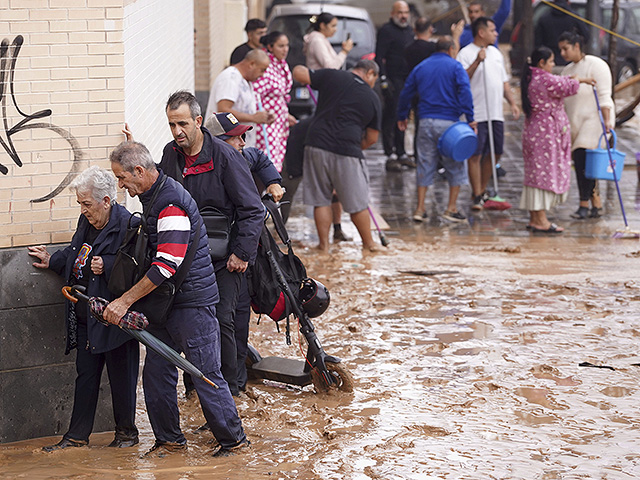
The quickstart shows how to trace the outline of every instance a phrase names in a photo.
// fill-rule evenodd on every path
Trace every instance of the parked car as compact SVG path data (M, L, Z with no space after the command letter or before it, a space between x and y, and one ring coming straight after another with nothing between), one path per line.
M617 82L621 82L637 73L640 65L640 47L618 38L617 45L617 69L616 74ZM619 7L618 33L635 41L640 42L640 2L632 1L630 2L620 2ZM520 21L514 28L511 39L510 61L513 75L520 75L523 66L530 52L525 52L521 33L522 25ZM598 18L590 20L609 29L612 12L612 2L607 1L599 3ZM597 55L606 60L608 56L608 52L610 35L605 32L599 31L598 40ZM544 14L553 7L538 1L533 5L533 23L534 29ZM586 0L571 0L571 7L574 12L581 17L586 17Z
M345 62L347 68L353 67L360 58L374 59L376 35L374 26L366 10L360 8L327 3L306 3L304 4L286 4L273 6L267 22L268 31L281 31L289 37L290 47L287 62L292 70L295 65L305 64L305 57L303 51L303 37L308 31L311 24L309 20L312 16L327 11L338 18L338 27L336 33L329 39L336 52L340 51L342 42L350 35L354 45ZM315 106L306 87L294 82L289 109L294 116L301 118L313 113Z

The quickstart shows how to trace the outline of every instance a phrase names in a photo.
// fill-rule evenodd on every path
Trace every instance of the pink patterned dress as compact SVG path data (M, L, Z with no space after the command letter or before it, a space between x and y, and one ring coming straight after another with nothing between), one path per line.
M564 108L563 99L578 93L579 81L570 77L554 75L533 66L528 92L532 110L531 115L525 119L522 137L524 164L524 187L531 187L561 195L569 191L571 174L571 144L570 123Z
M270 64L262 77L253 82L254 90L262 100L263 109L274 112L277 118L271 125L265 125L268 142L268 150L265 142L263 125L258 125L256 134L257 138L256 147L267 153L279 172L282 170L289 132L288 113L288 103L290 99L289 93L292 86L292 75L286 60L279 61L269 52Z

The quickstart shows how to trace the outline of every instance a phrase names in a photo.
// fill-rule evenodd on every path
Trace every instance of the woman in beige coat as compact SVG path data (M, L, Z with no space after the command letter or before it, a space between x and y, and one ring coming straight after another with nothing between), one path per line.
M602 133L602 128L592 87L581 83L578 93L573 96L565 98L565 108L570 121L572 142L572 157L576 174L580 197L579 209L570 216L575 219L596 218L602 215L602 204L596 180L585 178L586 149L596 149ZM564 32L559 38L559 49L564 60L570 62L562 71L563 75L573 76L577 78L592 78L596 81L598 97L606 127L608 133L615 125L615 116L614 103L612 97L612 78L611 71L607 63L596 56L586 55L583 51L583 37L573 32Z

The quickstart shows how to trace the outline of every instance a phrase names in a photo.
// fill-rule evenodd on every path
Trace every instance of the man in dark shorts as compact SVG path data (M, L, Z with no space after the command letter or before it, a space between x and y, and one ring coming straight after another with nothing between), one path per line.
M314 206L314 217L319 239L318 249L327 252L329 245L329 231L332 223L331 202L334 188L342 203L344 210L348 212L362 239L364 250L376 250L371 233L368 207L369 199L368 176L362 150L366 149L377 141L381 122L381 106L378 98L372 89L378 76L379 68L375 62L361 59L351 71L328 69L310 70L306 67L299 65L294 68L293 77L297 81L319 91L317 110L305 141L304 166L304 203Z

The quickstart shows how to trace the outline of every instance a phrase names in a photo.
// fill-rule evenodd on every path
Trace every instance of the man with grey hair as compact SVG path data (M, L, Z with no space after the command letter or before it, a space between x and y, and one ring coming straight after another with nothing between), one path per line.
M219 295L210 255L206 230L194 199L180 184L157 169L149 152L144 145L134 142L123 142L110 155L111 167L121 187L126 189L131 197L138 196L145 210L150 250L155 252L149 269L143 278L129 290L109 304L104 313L104 318L111 323L116 323L136 301L150 293L165 281L171 282L187 256L188 249L195 249L194 255L185 278L175 296L174 304L164 325L150 325L150 330L169 346L180 352L220 388L215 388L200 379L193 379L203 412L212 432L220 446L215 455L225 454L248 443L229 388L220 371L220 335L215 308ZM143 374L143 383L148 414L156 439L155 444L149 453L159 454L186 449L186 439L181 431L176 391L178 376L177 368L149 349L146 356Z
M59 443L42 447L47 452L74 447L87 446L93 428L102 374L105 364L109 376L115 426L115 436L109 447L132 447L138 443L138 431L135 424L136 390L139 366L139 344L118 327L106 328L91 315L87 302L76 303L66 302L66 355L76 348L76 378L73 408L69 428ZM108 289L108 282L116 254L125 236L130 213L115 201L117 192L115 179L110 171L92 165L75 178L69 188L75 193L81 212L77 227L69 246L50 255L44 245L29 247L29 254L39 260L32 265L38 268L47 268L62 276L67 284L85 287L88 295L110 300L114 297Z
M379 66L371 60L360 60L351 71L328 69L311 70L301 65L294 67L293 76L295 80L305 85L310 85L319 92L317 109L305 140L304 167L304 202L314 206L314 217L319 239L318 249L328 252L329 244L329 232L332 222L331 201L334 189L361 236L364 250L376 250L370 230L368 176L362 151L376 142L380 131L381 111L379 99L372 89L378 76Z
M264 209L246 161L241 153L216 136L225 133L218 122L215 131L209 132L202 124L199 105L194 95L186 91L179 91L172 94L167 101L166 112L169 124L174 140L165 146L160 166L163 172L181 184L191 194L200 210L211 206L223 213L234 225L226 255L214 259L213 263L220 293L220 301L217 306L217 317L220 324L222 372L234 397L239 395L237 372L238 353L235 335L235 315L242 275L255 259L264 217ZM239 120L232 114L226 114L230 122L240 125Z

